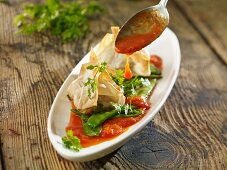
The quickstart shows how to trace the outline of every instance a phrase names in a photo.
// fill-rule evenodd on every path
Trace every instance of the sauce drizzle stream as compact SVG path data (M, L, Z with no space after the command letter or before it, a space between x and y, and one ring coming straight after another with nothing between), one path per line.
M130 79L131 79L133 75L131 69L130 70L129 59L129 55L126 55L126 59L125 70L124 77L129 80Z

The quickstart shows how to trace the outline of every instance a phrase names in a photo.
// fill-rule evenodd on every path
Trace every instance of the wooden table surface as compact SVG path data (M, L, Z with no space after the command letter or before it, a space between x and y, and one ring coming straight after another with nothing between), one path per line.
M37 35L28 37L14 34L15 29L12 25L12 19L20 10L21 0L12 0L7 3L0 3L0 113L0 140L1 144L0 157L0 169L112 169L227 169L227 28L227 0L169 0L168 7L170 15L170 28L175 32L179 39L182 53L181 69L175 86L165 104L153 120L137 135L118 150L98 160L84 163L71 162L59 157L48 140L47 131L47 119L49 110L57 92L65 79L72 69L89 50L96 43L109 31L111 25L121 25L135 11L156 3L158 1L133 0L101 0L106 9L105 14L91 21L91 32L84 38L69 44L62 45L52 36Z

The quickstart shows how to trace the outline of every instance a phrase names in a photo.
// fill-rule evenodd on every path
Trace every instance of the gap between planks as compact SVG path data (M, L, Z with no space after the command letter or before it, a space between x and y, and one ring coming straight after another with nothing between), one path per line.
M225 55L223 50L217 47L218 45L219 44L212 43L210 39L214 38L213 37L205 34L209 32L208 31L207 28L202 25L198 20L199 19L195 17L191 17L192 13L190 12L179 3L175 1L177 0L172 0L173 3L179 11L191 25L198 33L204 41L212 51L217 57L221 63L227 66L227 58L224 57L224 55Z
M0 170L6 169L5 168L5 164L3 156L2 144L1 135L0 133Z

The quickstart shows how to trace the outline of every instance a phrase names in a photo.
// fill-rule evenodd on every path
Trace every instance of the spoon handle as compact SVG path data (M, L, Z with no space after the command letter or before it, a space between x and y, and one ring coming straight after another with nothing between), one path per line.
M161 0L159 4L165 7L166 7L168 0Z

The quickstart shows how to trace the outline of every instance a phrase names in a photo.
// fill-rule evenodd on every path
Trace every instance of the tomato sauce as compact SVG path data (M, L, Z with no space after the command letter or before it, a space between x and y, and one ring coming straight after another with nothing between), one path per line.
M116 137L124 132L131 126L143 118L142 117L146 114L142 114L140 115L135 117L119 118L115 118L108 120L105 121L102 127L102 131L100 135L95 137L86 136L83 130L83 126L81 118L77 115L75 113L71 112L70 115L70 119L68 124L66 128L66 131L71 130L73 131L73 135L78 137L80 140L82 147L84 148L98 144L112 139ZM73 109L76 108L72 101L72 107Z
M134 96L130 97L127 97L125 102L126 104L130 104L135 105L140 108L145 108L143 109L148 110L150 107L146 100L143 98L139 96Z
M117 44L116 45L116 52L124 54L131 54L142 49L143 48L148 45L158 37L159 37L161 30L156 30L156 31L141 35L137 35L129 36L123 39L119 40Z
M151 55L150 58L150 60L151 64L152 64L158 69L161 71L162 69L162 60L159 56L155 55Z
M134 117L122 118L115 118L105 121L103 125L102 131L100 135L101 136L94 137L90 137L85 135L83 131L83 127L82 122L79 116L78 117L75 113L71 112L70 119L65 131L72 130L75 137L76 135L80 140L82 147L84 148L98 144L112 139L116 137L124 132L132 125L139 121L144 116L142 115Z

